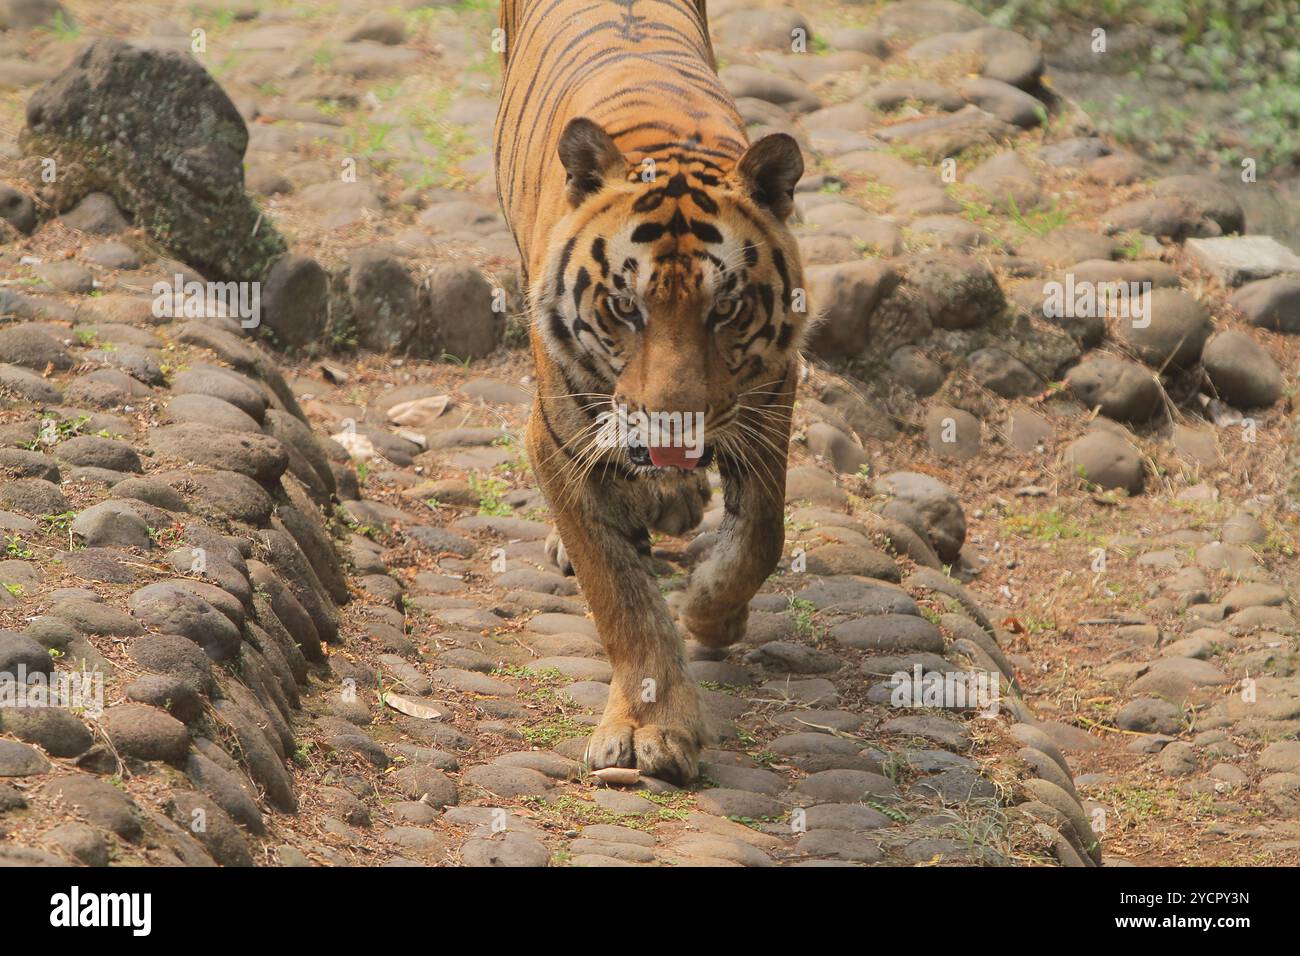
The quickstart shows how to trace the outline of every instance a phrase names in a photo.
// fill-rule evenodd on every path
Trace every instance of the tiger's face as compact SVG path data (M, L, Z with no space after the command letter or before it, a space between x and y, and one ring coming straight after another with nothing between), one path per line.
M782 385L805 326L807 312L797 247L785 223L803 164L797 143L782 133L759 139L736 163L723 165L698 151L630 165L604 130L587 119L569 123L559 144L572 212L556 226L545 271L530 290L536 331L549 355L559 363L572 392L590 396L587 405L613 417L626 434L621 449L635 467L691 469L708 462L716 443L744 428L744 407L767 404Z

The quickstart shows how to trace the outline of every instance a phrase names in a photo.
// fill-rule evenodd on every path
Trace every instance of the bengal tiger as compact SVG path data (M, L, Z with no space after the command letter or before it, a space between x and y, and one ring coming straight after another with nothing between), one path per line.
M504 46L503 89L495 129L494 157L499 199L521 255L537 384L526 437L528 456L554 515L559 540L551 544L576 572L613 670L608 703L585 754L589 768L626 767L679 784L693 781L708 733L697 688L688 675L685 645L652 570L651 530L678 535L698 524L709 496L706 467L716 461L726 505L713 548L693 572L677 613L684 631L707 650L725 648L744 636L750 599L777 564L784 546L783 506L791 411L807 314L798 248L786 224L804 164L797 142L780 132L750 143L732 98L717 77L704 0L501 0L499 42Z

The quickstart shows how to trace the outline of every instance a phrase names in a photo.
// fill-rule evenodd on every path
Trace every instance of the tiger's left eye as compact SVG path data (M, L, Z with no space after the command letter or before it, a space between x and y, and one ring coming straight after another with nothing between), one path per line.
M712 313L712 319L716 322L724 322L729 321L738 315L742 306L741 300L737 298L719 299L715 304Z

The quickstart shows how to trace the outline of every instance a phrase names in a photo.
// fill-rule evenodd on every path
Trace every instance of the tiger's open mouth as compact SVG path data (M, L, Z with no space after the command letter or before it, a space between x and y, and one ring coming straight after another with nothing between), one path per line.
M664 469L671 468L690 471L699 468L707 468L714 458L714 450L711 444L705 443L700 450L681 445L649 446L641 444L630 444L626 446L627 455L632 464L639 467L650 467Z

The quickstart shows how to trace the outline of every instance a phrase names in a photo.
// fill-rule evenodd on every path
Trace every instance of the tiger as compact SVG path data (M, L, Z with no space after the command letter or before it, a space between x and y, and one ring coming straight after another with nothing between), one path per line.
M575 572L613 671L606 708L587 745L585 764L593 771L617 766L683 786L697 778L701 750L712 738L698 688L689 675L685 634L699 645L698 655L719 657L746 633L750 600L778 564L784 549L784 506L792 411L808 310L799 250L788 225L804 163L799 144L787 133L773 132L751 143L734 101L718 77L704 0L501 0L498 40L504 52L493 149L498 198L519 252L536 386L524 440L529 460L555 521L549 550ZM675 605L680 631L655 575L652 533L679 535L698 525L711 493L706 469L716 466L724 504L712 547L695 566Z

